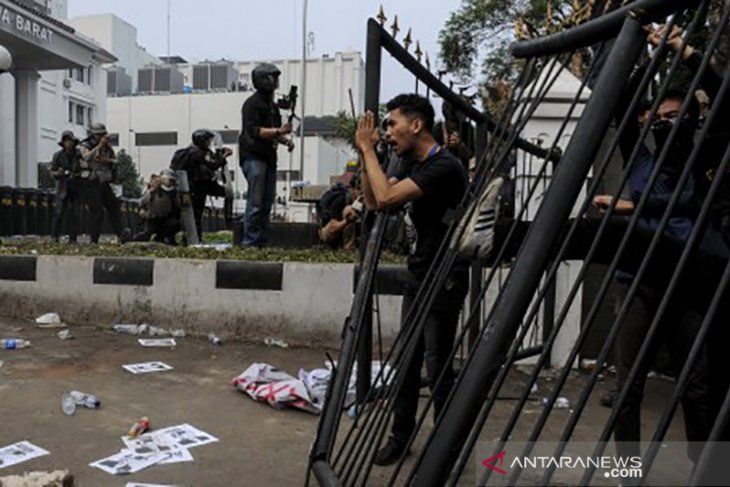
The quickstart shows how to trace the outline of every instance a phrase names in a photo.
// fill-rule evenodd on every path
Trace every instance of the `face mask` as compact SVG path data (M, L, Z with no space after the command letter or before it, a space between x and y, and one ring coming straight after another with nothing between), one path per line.
M664 167L673 168L680 168L685 164L694 146L694 127L688 121L681 121L677 131L671 143L671 147L666 157ZM652 124L651 129L656 147L655 156L658 158L666 145L674 125L672 121L659 121Z

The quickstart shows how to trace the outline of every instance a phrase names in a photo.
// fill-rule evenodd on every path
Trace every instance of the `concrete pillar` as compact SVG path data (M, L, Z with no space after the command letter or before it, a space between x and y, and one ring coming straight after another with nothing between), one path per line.
M0 186L11 186L15 185L16 175L15 132L16 134L15 119L15 80L11 74L8 73L0 75Z
M15 71L16 86L16 186L23 187L37 187L38 159L39 125L38 118L38 81L41 77L37 71Z

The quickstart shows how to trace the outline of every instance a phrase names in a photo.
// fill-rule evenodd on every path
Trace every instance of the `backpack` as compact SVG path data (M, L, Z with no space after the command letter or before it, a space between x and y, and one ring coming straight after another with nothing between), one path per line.
M170 164L170 169L176 171L189 169L191 151L191 147L189 145L188 147L180 148L175 151L172 157Z

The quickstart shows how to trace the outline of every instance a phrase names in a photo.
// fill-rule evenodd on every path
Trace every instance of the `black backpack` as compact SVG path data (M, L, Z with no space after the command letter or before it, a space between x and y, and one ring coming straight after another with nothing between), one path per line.
M175 151L172 157L170 165L170 169L175 171L182 170L188 170L190 165L190 159L192 146L187 146L189 147L180 148Z

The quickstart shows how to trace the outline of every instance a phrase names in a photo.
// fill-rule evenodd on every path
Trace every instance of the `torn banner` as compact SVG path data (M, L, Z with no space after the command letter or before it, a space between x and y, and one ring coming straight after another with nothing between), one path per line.
M248 395L254 400L265 402L278 409L289 407L299 409L317 414L321 411L332 372L331 368L319 368L308 372L300 368L297 379L277 368L265 363L255 363L232 381L238 390ZM355 401L356 368L350 378L345 405L346 409ZM372 379L374 383L380 369L380 362L374 361L372 365ZM390 367L386 365L383 376L389 379ZM384 384L385 380L381 377L380 384Z

